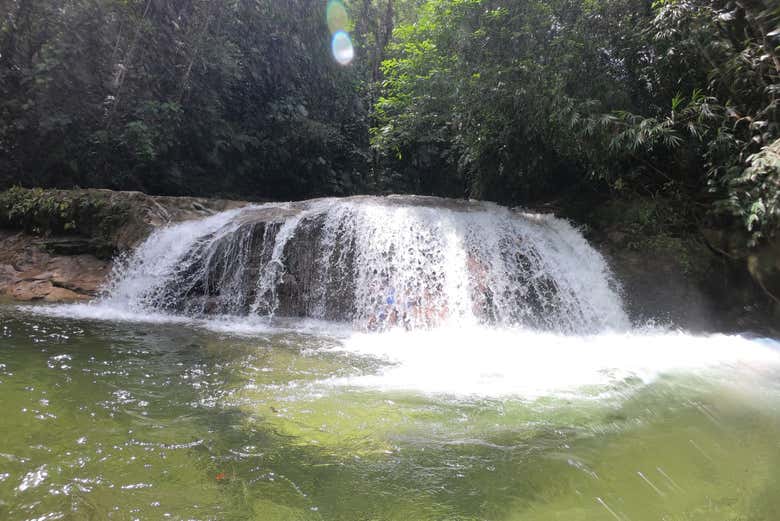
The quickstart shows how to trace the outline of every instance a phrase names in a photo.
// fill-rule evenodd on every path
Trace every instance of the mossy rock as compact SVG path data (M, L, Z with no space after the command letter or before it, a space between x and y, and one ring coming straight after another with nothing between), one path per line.
M0 193L0 227L21 230L38 236L64 235L81 237L89 239L89 246L82 245L82 249L105 256L113 253L113 237L116 232L127 220L130 213L130 207L127 202L110 197L110 192L30 189L15 187Z
M50 189L28 189L16 187L0 193L0 228L23 231L30 234L46 238L46 248L54 253L68 255L88 252L101 258L108 258L119 252L129 250L148 236L154 228L173 222L202 218L217 212L246 205L243 201L186 197L151 196L140 192L87 189L62 190Z

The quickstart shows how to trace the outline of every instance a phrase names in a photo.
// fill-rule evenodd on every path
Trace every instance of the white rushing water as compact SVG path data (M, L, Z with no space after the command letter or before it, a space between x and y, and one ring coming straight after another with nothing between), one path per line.
M631 328L617 286L602 256L566 221L553 216L518 212L487 203L467 203L424 198L375 198L367 197L252 206L159 229L118 266L104 297L88 305L45 308L46 313L109 320L153 322L185 322L223 333L250 335L293 330L323 336L325 349L384 360L388 365L378 373L331 380L329 384L462 395L534 397L593 386L609 389L630 377L649 382L668 372L711 370L760 370L761 365L780 363L776 342L721 335L698 337L681 332Z
M617 289L604 260L569 223L550 215L524 214L487 203L450 203L447 207L431 206L431 200L365 198L342 200L318 200L292 209L291 204L256 206L222 213L203 220L174 225L154 232L115 273L110 288L98 305L140 312L172 311L187 315L287 315L347 321L362 329L421 328L456 324L518 326L568 333L595 332L607 329L626 329L629 325Z
M410 332L394 331L379 335L360 333L352 335L333 350L385 360L389 365L380 373L334 379L331 383L387 391L411 390L431 394L480 397L502 397L517 396L531 399L547 396L575 396L606 397L622 393L626 383L653 383L662 375L693 374L724 383L754 383L775 373L780 361L780 343L773 340L720 334L697 336L683 332L649 328L628 332L607 332L595 335L565 335L524 330L514 330L479 327Z

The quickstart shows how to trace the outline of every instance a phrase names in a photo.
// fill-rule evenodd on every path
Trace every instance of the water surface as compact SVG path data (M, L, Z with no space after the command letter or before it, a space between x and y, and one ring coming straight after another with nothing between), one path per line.
M356 520L559 520L774 521L780 509L780 368L777 344L768 340L718 336L698 338L680 333L642 332L581 338L495 330L367 334L319 324L291 322L273 325L240 321L106 321L39 314L40 309L4 305L0 313L0 520L44 519ZM76 308L59 308L58 315L79 315Z

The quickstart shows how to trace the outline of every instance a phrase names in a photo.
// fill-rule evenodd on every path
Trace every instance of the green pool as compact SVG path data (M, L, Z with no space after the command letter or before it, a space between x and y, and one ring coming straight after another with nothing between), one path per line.
M599 350L600 339L562 340L550 348L550 339L516 333L517 345L493 346L513 342L513 331L496 336L385 334L363 335L317 327L245 328L188 321L168 323L105 321L41 315L39 309L2 305L0 319L0 520L188 519L192 520L468 520L773 521L780 518L780 366L775 342L735 337L697 338L679 334L605 336L611 350ZM712 348L714 363L705 359Z

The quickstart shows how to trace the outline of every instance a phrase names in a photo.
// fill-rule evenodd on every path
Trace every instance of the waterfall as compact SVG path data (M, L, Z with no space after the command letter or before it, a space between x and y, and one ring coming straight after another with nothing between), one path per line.
M457 201L417 196L393 196L317 200L295 203L255 205L159 229L126 258L118 263L101 303L134 311L160 311L190 316L225 315L291 316L350 322L362 329L379 330L396 328L419 329L451 325L488 325L525 328L566 333L586 333L629 327L616 284L603 258L569 222L552 216L520 212L490 203Z

